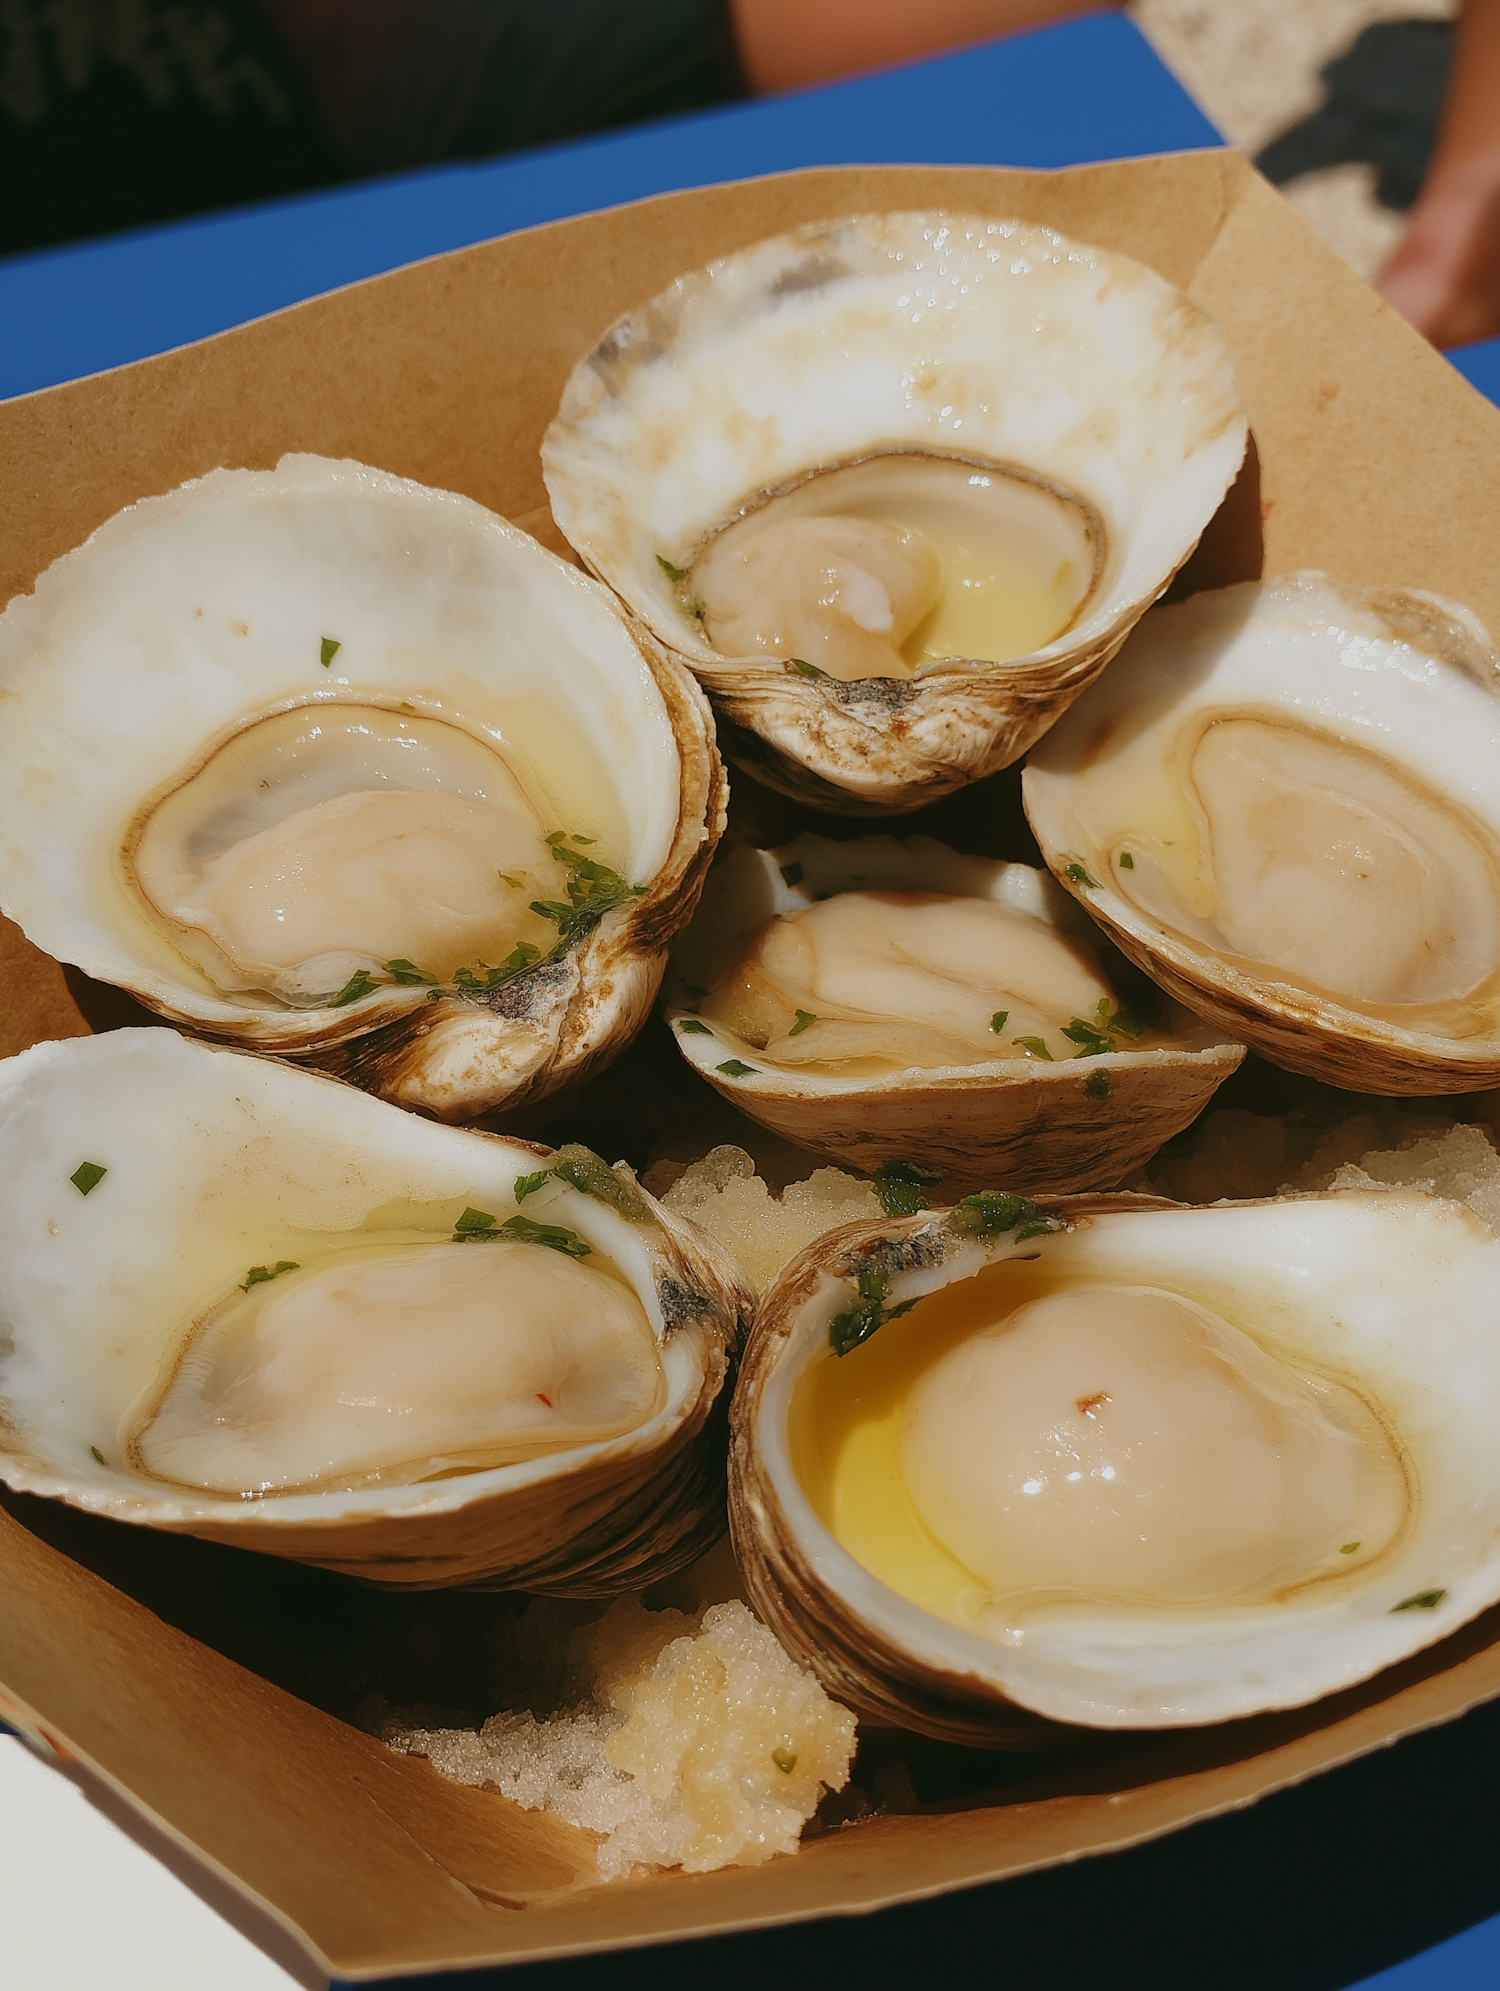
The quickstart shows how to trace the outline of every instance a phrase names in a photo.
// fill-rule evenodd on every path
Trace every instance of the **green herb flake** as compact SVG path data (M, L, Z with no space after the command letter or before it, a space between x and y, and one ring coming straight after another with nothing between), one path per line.
M468 994L487 993L509 982L540 958L540 950L529 942L519 942L502 963L492 967L479 959L474 965L478 972L466 966L456 970L453 979L454 987Z
M663 555L658 554L656 558L659 565L674 585L679 584L687 578L687 570L677 566Z
M981 1192L964 1197L948 1217L949 1228L960 1235L986 1241L1014 1231L1017 1241L1053 1232L1059 1227L1055 1221L1045 1216L1029 1199L1013 1193Z
M936 1186L942 1179L940 1172L901 1160L889 1160L881 1165L875 1176L874 1189L886 1215L894 1217L916 1215L926 1207L924 1192Z
M681 1019L678 1024L679 1033L686 1035L702 1035L711 1037L713 1033L709 1026L698 1019L692 1017Z
M504 884L516 890L523 889L525 881L522 876L515 874L509 874L502 872L496 872L498 876Z
M1416 1593L1391 1607L1391 1614L1417 1609L1428 1610L1434 1609L1443 1601L1447 1594L1446 1588L1436 1587Z
M1012 1042L1022 1047L1028 1057L1049 1062L1053 1061L1051 1052L1042 1038L1034 1036L1013 1038Z
M818 667L801 658L790 658L787 667L794 673L811 680L819 680L825 678L828 674Z
M592 1254L593 1248L574 1231L562 1226L537 1222L522 1215L516 1215L487 1235L504 1236L516 1241L536 1244L562 1253L577 1260Z
M299 1269L299 1261L277 1261L274 1266L261 1265L250 1268L245 1279L240 1286L240 1291L247 1292L255 1285L269 1282L280 1275Z
M1135 868L1133 855L1128 851L1124 851L1119 855L1118 862L1120 868L1130 870Z
M716 1066L717 1072L735 1078L756 1074L758 1069L738 1059L732 1058Z
M605 1202L629 1220L637 1222L651 1220L650 1208L633 1181L610 1166L597 1154L580 1144L570 1143L559 1149L551 1171L555 1178L600 1201Z
M1097 882L1089 873L1083 864L1075 861L1066 865L1064 874L1069 881L1097 890Z
M455 1223L454 1242L495 1234L497 1219L493 1214L471 1206L466 1208Z
M1008 1020L1009 1010L998 1010L991 1017L989 1027L992 1033L999 1034L1004 1028Z
M1078 1057L1091 1057L1113 1052L1116 1047L1096 1026L1075 1016L1062 1030L1062 1034L1080 1047L1074 1054Z
M340 992L330 998L327 1006L332 1007L348 1006L373 992L381 986L365 969L361 968L354 973Z
M1357 1540L1341 1545L1339 1552L1342 1555L1349 1555L1354 1553L1361 1547L1361 1542Z
M399 986L438 986L438 979L409 960L400 958L389 961L384 964L385 971L390 974Z
M532 902L529 909L558 926L560 946L567 947L585 936L610 911L644 895L648 887L630 885L618 872L566 846L560 832L546 838L556 857L568 869L567 902Z
M795 1011L796 1019L787 1036L795 1036L801 1034L819 1019L815 1014L799 1008Z
M799 863L793 863L780 867L780 874L787 888L794 888L802 883L804 878L804 866Z
M102 1467L107 1467L107 1461L102 1453L97 1446L91 1445L89 1449L91 1457Z
M513 1188L514 1199L518 1205L538 1191L549 1181L553 1179L553 1170L548 1168L518 1177Z
M320 654L321 663L324 668L330 667L334 657L342 646L340 640L325 636L321 639Z
M1096 1070L1088 1075L1085 1080L1083 1089L1086 1097L1102 1100L1110 1096L1111 1086L1110 1073L1106 1070Z
M795 1768L798 1759L796 1752L788 1748L776 1748L771 1753L771 1761L782 1773L790 1775Z
M888 1289L888 1276L883 1267L872 1263L859 1271L856 1282L857 1298L854 1305L830 1320L828 1332L830 1345L837 1357L842 1358L873 1335L888 1317L883 1305Z
M108 1172L106 1167L91 1161L84 1161L68 1179L81 1195L88 1196Z

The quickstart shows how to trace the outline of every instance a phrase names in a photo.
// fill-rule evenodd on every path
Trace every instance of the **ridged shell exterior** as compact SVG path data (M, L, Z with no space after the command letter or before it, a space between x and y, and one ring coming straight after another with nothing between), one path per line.
M621 613L607 591L474 502L351 463L288 456L274 472L221 471L116 515L0 616L0 689L8 703L0 750L0 878L5 910L43 950L133 994L183 1028L208 1038L297 1059L440 1119L460 1121L557 1090L615 1055L644 1022L660 982L669 940L690 915L723 822L727 791L709 709L689 674ZM472 692L443 680L453 657L493 702L555 697L560 724L587 734L600 766L618 774L640 897L610 912L578 945L485 995L390 986L341 1008L259 1008L212 991L145 922L120 880L120 848L141 805L249 716L321 700L415 698L421 711L462 710ZM330 667L320 663L318 630L337 627L342 640Z
M572 544L662 642L687 659L713 699L726 751L771 785L816 806L846 813L906 812L1017 760L1096 675L1194 546L1240 466L1247 431L1225 345L1198 307L1144 265L1025 223L960 214L892 213L807 225L689 274L613 326L575 369L542 449L553 514ZM1008 469L1083 500L1103 527L1104 569L1070 628L1037 652L1005 664L957 659L927 665L912 679L809 680L784 661L720 656L685 613L661 561L686 570L709 538L760 501L816 471L894 451L930 452Z
M1404 766L1479 822L1500 848L1500 666L1485 629L1462 607L1411 591L1358 588L1309 573L1207 593L1150 614L1102 681L1036 749L1022 777L1026 813L1053 874L1128 957L1175 999L1279 1066L1345 1088L1393 1096L1427 1096L1500 1086L1500 977L1485 993L1489 1026L1459 1039L1400 1025L1239 964L1154 921L1122 894L1107 852L1096 847L1079 813L1100 743L1121 728L1134 739L1145 724L1168 740L1210 710L1281 712Z
M757 1049L716 1023L708 1037L691 1028L695 1013L683 985L711 987L742 940L765 921L849 888L941 891L996 899L1099 947L1100 939L1048 876L1029 867L965 856L930 838L871 837L837 842L809 834L776 851L736 850L713 871L694 921L674 950L666 1015L679 1049L696 1071L744 1113L803 1148L865 1174L894 1159L940 1170L945 1197L1001 1184L1029 1195L1059 1195L1113 1187L1198 1115L1217 1088L1241 1063L1245 1050L1173 1004L1168 1020L1175 1040L1170 1046L1047 1063L1024 1058L858 1078L804 1072L768 1063ZM754 1068L745 1076L728 1076L718 1068L733 1058Z
M530 1461L411 1485L248 1498L164 1487L120 1463L120 1420L160 1373L188 1322L276 1240L306 1229L356 1232L367 1214L394 1200L468 1204L506 1215L517 1176L546 1168L552 1152L520 1141L435 1125L322 1077L152 1028L36 1046L0 1069L0 1310L10 1335L0 1360L0 1476L17 1489L61 1499L93 1513L324 1566L383 1586L517 1588L583 1598L636 1589L691 1562L722 1532L728 1379L753 1302L735 1265L712 1240L617 1177L626 1214L599 1195L554 1185L527 1208L573 1230L612 1260L637 1294L660 1341L669 1389L665 1407L637 1432ZM108 1171L86 1197L68 1179L85 1157Z
M792 1468L787 1418L798 1377L826 1347L829 1321L856 1300L858 1275L874 1263L887 1271L891 1306L936 1290L1017 1252L1047 1251L1048 1237L954 1237L950 1211L847 1225L816 1240L786 1266L762 1298L735 1395L730 1462L730 1525L753 1608L834 1694L875 1722L910 1727L943 1741L1012 1751L1057 1745L1079 1729L1193 1726L1306 1703L1366 1678L1443 1638L1500 1599L1500 1558L1494 1528L1500 1473L1491 1434L1500 1406L1500 1352L1492 1329L1500 1242L1466 1207L1416 1192L1344 1191L1272 1202L1190 1208L1124 1195L1043 1202L1099 1275L1187 1291L1253 1328L1264 1323L1279 1349L1351 1382L1392 1417L1414 1493L1414 1514L1404 1534L1366 1571L1298 1604L1251 1606L1215 1617L1085 1614L1083 1622L1006 1645L949 1623L902 1598L850 1557L815 1513Z

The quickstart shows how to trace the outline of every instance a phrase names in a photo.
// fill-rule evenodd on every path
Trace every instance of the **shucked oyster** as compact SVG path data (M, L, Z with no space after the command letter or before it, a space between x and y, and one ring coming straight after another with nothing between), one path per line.
M906 811L1017 759L1105 664L1193 547L1239 466L1247 434L1226 351L1215 329L1183 295L1136 261L1013 220L898 212L805 226L693 272L616 324L574 371L542 452L555 519L586 560L699 676L716 705L732 755L785 792L839 811Z
M1419 594L1352 588L1311 574L1202 595L1150 615L1103 679L1038 746L1023 777L1026 810L1052 870L1126 953L1175 996L1277 1063L1338 1085L1387 1094L1457 1092L1500 1084L1500 678L1488 637L1467 611Z
M751 1603L839 1697L874 1718L980 1746L1029 1747L1055 1738L1054 1722L1113 1728L1196 1725L1305 1703L1373 1674L1442 1637L1500 1599L1500 1459L1491 1436L1500 1406L1500 1345L1492 1329L1500 1242L1464 1207L1416 1192L1345 1191L1272 1203L1173 1208L1130 1198L1078 1198L1039 1207L1015 1196L971 1197L949 1212L846 1226L809 1246L764 1294L737 1391L731 1457L731 1521Z
M0 1068L0 1319L0 1474L12 1485L112 1516L307 1561L398 1587L486 1585L586 1596L639 1587L701 1554L721 1528L726 1378L750 1298L726 1254L595 1157L431 1124L323 1077L156 1030L130 1030L33 1048Z
M897 1159L937 1172L948 1194L1005 1181L1037 1194L1112 1187L1190 1121L1242 1059L1244 1050L1158 994L1107 946L1048 876L1027 866L964 856L929 838L873 837L837 842L808 834L777 851L738 850L713 871L694 922L674 950L666 1016L682 1054L743 1112L803 1147L869 1173Z
M347 463L289 456L275 472L222 471L118 514L0 617L0 673L9 715L0 745L0 898L38 946L134 993L190 1030L319 1063L391 1098L455 1120L555 1087L621 1048L648 1010L671 933L688 916L721 821L724 788L705 706L687 674L631 631L604 590L471 501Z

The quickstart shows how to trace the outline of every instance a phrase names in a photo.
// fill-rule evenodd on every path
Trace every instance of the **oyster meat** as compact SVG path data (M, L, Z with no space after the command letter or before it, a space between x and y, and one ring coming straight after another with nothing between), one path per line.
M0 1362L0 1472L9 1484L108 1515L311 1562L398 1587L477 1585L592 1597L640 1587L700 1555L722 1528L722 1461L729 1366L752 1300L728 1254L584 1149L553 1150L424 1121L317 1074L149 1028L36 1046L0 1070L0 1309L9 1335Z
M587 562L698 675L715 703L729 752L770 784L821 807L868 813L905 812L1016 760L1101 669L1195 544L1239 467L1247 435L1227 352L1214 327L1188 299L1143 265L1033 225L967 214L889 213L805 226L690 273L611 328L575 369L542 449L554 517Z
M774 852L739 848L714 870L695 920L674 951L666 1017L684 1057L741 1110L802 1147L868 1173L897 1160L940 1173L950 1193L1004 1181L1041 1194L1112 1186L1192 1120L1244 1051L1159 994L1108 947L1045 872L961 854L930 838L869 837L838 842L808 834Z
M0 674L10 713L0 754L0 891L6 910L41 948L129 991L193 1032L306 1060L439 1118L460 1119L554 1089L616 1052L644 1019L663 967L665 942L689 913L722 821L724 786L705 704L688 674L628 625L604 590L475 503L352 464L288 456L275 472L223 470L117 515L0 616Z
M1305 1703L1361 1680L1441 1637L1500 1599L1500 1554L1493 1526L1500 1472L1487 1432L1500 1404L1500 1351L1491 1328L1500 1241L1465 1207L1414 1191L1350 1191L1257 1204L1177 1207L1124 1196L1035 1203L1013 1196L971 1196L946 1213L851 1225L809 1245L764 1295L735 1403L731 1519L752 1603L834 1692L868 1715L981 1746L1025 1748L1056 1740L1056 1723L1110 1728L1192 1726Z
M1124 951L1167 990L1277 1063L1338 1085L1385 1094L1460 1092L1500 1084L1500 741L1500 676L1487 634L1465 610L1420 594L1354 588L1311 574L1224 590L1153 612L1100 683L1037 748L1023 776L1026 809L1051 868Z

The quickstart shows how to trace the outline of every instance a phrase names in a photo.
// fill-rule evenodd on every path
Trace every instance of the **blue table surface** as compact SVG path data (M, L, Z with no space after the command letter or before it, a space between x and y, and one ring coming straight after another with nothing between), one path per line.
M984 1964L1011 1991L1186 1991L1495 1991L1500 1975L1500 1709L1492 1707L1237 1813L1129 1852L882 1914L568 1963L401 1982L407 1989L581 1991L586 1987L761 1984L777 1975L885 1986ZM1127 21L1101 14L866 78L478 164L446 166L0 261L0 397L27 392L166 350L343 284L505 232L679 188L819 164L912 163L1046 167L1220 144L1218 133ZM1480 391L1500 403L1500 338L1449 355Z

